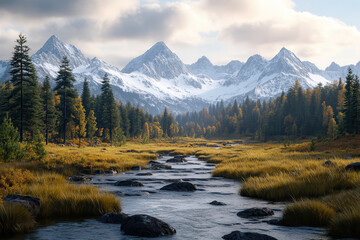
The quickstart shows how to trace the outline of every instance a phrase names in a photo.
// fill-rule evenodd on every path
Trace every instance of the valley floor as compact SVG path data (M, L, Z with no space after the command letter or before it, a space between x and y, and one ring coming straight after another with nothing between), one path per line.
M254 198L278 202L287 202L280 224L291 226L315 226L325 227L331 236L359 238L360 210L360 173L356 171L348 171L344 168L351 163L360 162L360 139L356 137L349 137L329 142L325 141L315 143L315 151L310 151L310 142L304 142L286 147L281 143L260 143L238 140L211 140L180 138L142 144L134 141L120 147L110 147L105 144L97 147L83 147L50 145L46 147L48 155L44 160L0 163L0 198L14 193L39 197L42 203L38 219L53 219L61 217L84 217L99 216L107 212L121 211L120 202L115 196L101 191L94 186L69 184L67 178L80 173L89 175L107 172L122 172L137 166L145 167L148 161L156 159L158 154L180 154L188 156L193 155L208 162L217 164L212 176L236 179L242 182L239 194ZM0 205L0 234L31 231L35 225L34 218L20 209L15 209L5 205Z

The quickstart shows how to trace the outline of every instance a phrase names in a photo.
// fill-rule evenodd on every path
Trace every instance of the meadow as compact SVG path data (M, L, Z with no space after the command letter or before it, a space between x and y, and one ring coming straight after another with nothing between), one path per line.
M287 202L282 221L284 225L295 226L317 226L326 227L330 235L336 237L359 237L360 209L358 202L360 195L360 173L345 170L345 166L351 163L360 161L359 139L355 136L344 139L318 142L314 151L310 151L310 141L305 141L285 147L281 142L258 143L249 141L247 144L231 145L241 140L211 140L184 138L160 140L145 144L135 140L119 147L112 147L105 144L96 147L84 146L80 148L75 146L63 146L51 144L46 147L47 157L41 161L25 160L0 164L0 197L15 193L39 197L42 202L39 216L35 219L23 209L0 204L0 233L25 232L31 231L35 225L35 220L78 217L96 217L108 212L121 210L120 201L115 196L88 185L73 184L65 179L81 172L91 173L112 170L120 172L128 170L135 166L145 166L148 161L156 158L160 153L194 155L205 161L218 164L212 175L235 179L243 182L238 193L244 196L272 201L283 201Z

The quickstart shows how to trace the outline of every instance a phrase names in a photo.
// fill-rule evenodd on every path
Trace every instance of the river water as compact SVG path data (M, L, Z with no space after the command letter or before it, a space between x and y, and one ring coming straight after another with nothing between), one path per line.
M154 239L184 240L188 239L211 240L220 239L224 235L236 230L250 232L255 232L270 235L280 240L315 239L327 239L324 230L319 228L293 227L285 227L267 224L266 220L281 218L281 211L284 207L284 203L272 203L240 196L238 193L241 183L233 180L212 177L211 173L215 166L199 160L195 157L186 157L187 163L165 163L172 166L172 169L152 170L138 170L115 175L96 175L90 183L98 186L102 189L113 193L121 198L123 212L130 215L137 214L147 214L167 222L178 231L175 235ZM40 226L31 234L16 236L10 239L39 239L43 240L62 239L92 239L96 240L103 239L147 239L145 238L122 235L119 224L103 224L91 218L79 221L71 221L59 222L46 226ZM250 220L237 217L237 212L252 207L267 207L275 210L275 215L261 220ZM197 185L198 191L192 192L181 192L159 191L160 188L179 178ZM143 183L145 187L124 187L114 186L115 181L134 179ZM226 206L216 206L208 204L214 200L225 202ZM161 156L157 161L162 163L171 158L170 156ZM154 175L146 176L136 175L145 172L150 172Z

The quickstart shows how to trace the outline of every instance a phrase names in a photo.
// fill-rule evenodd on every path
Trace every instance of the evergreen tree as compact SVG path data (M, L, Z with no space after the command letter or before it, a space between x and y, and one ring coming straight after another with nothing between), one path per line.
M101 108L99 117L100 117L101 128L105 130L108 129L109 134L110 142L113 143L113 139L114 141L122 143L124 139L122 129L120 128L120 124L121 120L120 113L115 101L111 87L109 79L107 74L105 74L102 83L101 91L102 91L100 98L100 104ZM116 136L114 139L114 134Z
M53 131L55 127L56 115L55 106L53 97L53 93L51 89L50 82L50 80L48 76L46 76L42 88L41 96L43 105L43 119L45 131L45 139L46 145L48 144L49 134L51 134Z
M10 118L7 115L0 126L0 159L1 159L6 162L13 160L16 160L22 157L21 147L19 141L19 134L17 130L13 125Z
M82 101L82 104L86 112L86 116L87 118L91 109L91 97L90 93L89 84L86 78L85 79L83 85L83 89L81 97Z
M344 104L344 111L343 109L344 115L344 125L345 131L349 133L353 133L354 129L354 116L353 97L353 86L354 76L352 72L351 68L348 68L348 73L346 77L345 93Z
M95 134L98 129L96 125L97 125L96 118L94 114L94 110L90 110L89 114L87 118L87 137L91 139L93 138Z
M10 106L10 93L11 95L12 87L10 81L7 81L1 86L0 91L0 122L2 122L5 117L9 114Z
M32 136L34 136L36 131L41 127L41 104L39 87L35 68L29 55L30 48L26 45L26 37L20 34L18 39L16 40L17 44L14 48L14 52L11 61L11 82L13 86L10 97L10 114L12 117L15 126L19 128L20 134L20 142L24 141L24 133L27 132Z
M62 135L64 144L66 143L67 126L71 120L71 116L73 113L73 109L75 98L78 97L73 84L75 80L72 74L72 71L69 65L69 60L65 57L64 57L60 66L60 70L58 71L58 75L56 79L56 85L55 90L60 97L60 104L57 105L57 107L61 113L60 122L60 126L59 133Z

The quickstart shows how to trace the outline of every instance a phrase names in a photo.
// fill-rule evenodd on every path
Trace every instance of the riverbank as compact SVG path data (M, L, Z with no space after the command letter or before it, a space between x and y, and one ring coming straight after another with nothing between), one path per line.
M318 143L319 149L309 152L309 142L299 144L286 147L279 143L261 143L241 144L241 140L233 141L208 141L201 139L174 139L146 144L132 142L120 147L111 147L104 145L96 147L57 146L51 145L46 147L48 155L43 161L28 161L5 163L0 164L1 192L2 197L11 193L30 194L39 196L46 202L55 202L52 197L40 195L49 190L51 185L58 185L58 188L51 190L58 196L72 188L75 193L71 198L79 202L77 195L82 195L81 187L70 183L64 179L80 173L88 175L105 173L112 174L125 171L135 167L145 167L147 162L154 159L161 153L174 154L193 155L210 163L219 163L213 172L213 176L220 176L240 180L242 184L239 193L245 196L274 201L287 201L289 205L285 211L288 217L284 219L286 225L305 225L316 226L310 220L317 216L326 216L324 221L322 217L320 226L327 227L331 236L348 237L359 237L357 230L359 215L359 207L356 203L354 197L358 196L360 181L359 173L344 170L346 165L359 161L356 144L342 147L326 147L326 143ZM88 215L93 216L98 216L105 212L121 210L119 200L113 195L101 192L96 187L90 186L87 190L97 196L101 204L89 208L102 210ZM58 211L73 211L72 217L87 215L76 213L75 209L82 209L77 206L74 210L63 209ZM52 219L56 218L58 214L46 213L42 217ZM54 207L44 207L42 212L49 212ZM293 218L305 220L294 223ZM346 233L343 229L344 224L347 228ZM347 204L339 204L343 200ZM329 159L331 163L325 164ZM91 196L83 196L90 199ZM301 200L305 198L312 200Z

